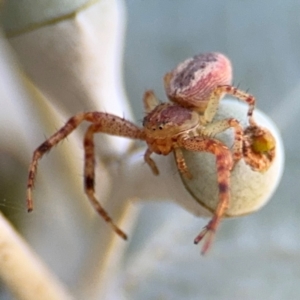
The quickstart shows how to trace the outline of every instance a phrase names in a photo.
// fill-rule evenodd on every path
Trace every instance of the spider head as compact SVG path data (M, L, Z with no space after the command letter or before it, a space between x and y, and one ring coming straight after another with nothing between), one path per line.
M143 120L143 125L145 129L146 134L151 137L163 139L164 138L169 138L182 132L187 131L197 126L199 122L199 117L197 113L189 109L180 106L175 104L163 103L156 106L151 112L147 114Z

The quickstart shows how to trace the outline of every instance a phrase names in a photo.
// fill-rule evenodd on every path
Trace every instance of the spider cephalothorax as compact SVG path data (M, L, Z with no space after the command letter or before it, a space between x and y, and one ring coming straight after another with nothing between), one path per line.
M165 76L165 85L167 96L174 103L160 103L152 91L147 91L144 96L144 104L146 112L142 129L129 121L111 114L99 112L92 112L80 113L70 118L65 125L37 148L34 152L28 176L27 201L28 212L33 210L32 191L37 169L38 160L48 151L65 138L85 120L91 123L84 136L84 185L86 194L96 210L113 228L122 238L127 239L126 234L116 226L96 198L94 188L95 176L94 171L95 165L94 133L103 133L146 141L147 146L144 157L154 174L159 174L159 170L151 156L152 153L166 155L173 151L178 169L186 178L192 178L183 156L182 149L198 152L207 152L213 154L216 159L217 180L219 192L219 200L212 219L196 238L195 244L206 237L202 252L206 252L212 242L212 238L229 204L230 198L230 173L236 163L243 158L252 169L262 172L269 168L275 155L275 141L269 131L258 126L255 122L252 115L255 103L254 97L231 86L231 66L229 61L224 55L216 53L202 54L187 60ZM249 104L248 115L249 126L244 130L236 119L230 118L214 122L213 118L218 108L219 102L226 92ZM234 136L234 142L231 150L213 136L229 128L233 128Z

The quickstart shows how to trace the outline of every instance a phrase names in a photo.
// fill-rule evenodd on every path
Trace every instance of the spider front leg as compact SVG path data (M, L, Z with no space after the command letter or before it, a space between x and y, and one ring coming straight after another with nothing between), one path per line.
M192 179L192 176L190 172L189 171L184 158L183 156L182 149L180 148L174 148L175 162L176 160L177 167L178 169L186 178L191 179Z
M88 128L85 134L84 139L84 186L85 192L93 207L104 220L111 225L112 229L122 238L127 241L127 235L114 223L112 219L105 210L99 202L95 196L95 151L94 138L94 134L99 132L103 132L102 126L98 124L91 124Z
M202 250L202 254L205 254L211 246L216 231L222 218L228 207L230 199L230 172L232 168L233 164L232 157L230 150L223 144L219 141L212 139L204 139L200 137L196 136L191 138L181 140L182 147L190 151L207 152L214 154L216 158L217 176L218 187L219 193L219 201L214 213L213 217L196 238L195 237L194 243L197 244L205 237L205 241Z
M233 153L232 153L234 164L236 163L242 158L243 154L243 129L239 122L235 119L234 118L230 118L228 119L222 120L207 124L207 125L203 127L199 127L198 131L200 135L207 137L213 137L217 134L222 132L230 128L233 128L234 132L234 134Z
M100 132L118 136L144 140L145 136L144 131L132 123L119 117L107 113L95 112L88 112L86 113L80 113L70 118L64 126L38 147L34 152L31 164L29 170L27 189L27 205L28 211L33 211L33 206L32 191L36 175L38 162L46 152L50 151L52 147L56 145L65 138L83 122L84 120L93 123L88 129L85 135L84 141L85 157L85 166L84 170L85 178L85 191L92 204L97 211L106 221L110 223L116 233L120 235L122 238L126 239L126 235L116 226L97 200L94 195L94 164L95 166L93 136L95 132Z
M219 106L219 103L223 95L226 94L231 95L244 102L248 104L249 108L247 114L250 126L255 126L256 124L254 120L253 119L253 112L255 107L255 103L256 101L254 96L236 88L236 87L229 85L222 85L216 87L210 96L208 100L208 104L206 108L203 116L204 120L206 123L210 123L215 115Z
M68 120L68 122L59 130L48 139L44 142L34 151L31 163L29 169L28 179L27 186L27 208L28 212L32 211L33 207L32 192L36 175L38 162L43 156L46 152L50 151L52 147L56 145L62 140L68 136L72 131L78 127L81 122L85 119L85 113L79 113Z

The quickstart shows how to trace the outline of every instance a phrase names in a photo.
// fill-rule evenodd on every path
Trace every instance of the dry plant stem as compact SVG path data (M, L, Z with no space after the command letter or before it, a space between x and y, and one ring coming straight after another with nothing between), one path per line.
M22 239L1 214L0 215L0 275L1 279L13 294L16 299L29 300L60 300L73 299L61 285L37 258L36 256L29 248Z

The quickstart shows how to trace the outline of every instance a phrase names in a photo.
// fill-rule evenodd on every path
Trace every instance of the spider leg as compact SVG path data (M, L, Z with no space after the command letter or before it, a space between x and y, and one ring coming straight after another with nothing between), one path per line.
M70 134L73 130L77 128L80 123L84 120L84 113L79 113L68 120L66 124L54 134L44 142L34 151L31 163L29 169L28 181L27 186L27 208L29 212L33 210L32 190L34 185L35 177L36 175L38 162L43 156L46 152L50 151L51 148L56 145L62 140Z
M145 109L147 113L151 112L159 103L159 101L156 97L153 91L151 90L147 90L144 94L143 100L144 106Z
M174 148L174 152L175 158L177 165L178 170L185 176L189 179L193 178L192 177L192 176L188 169L184 158L183 155L181 148Z
M219 192L219 201L212 218L209 222L195 239L193 243L198 244L205 236L205 241L202 250L202 254L205 254L207 252L211 245L216 231L222 218L228 207L230 198L230 173L233 164L232 157L230 150L223 144L217 140L209 139L204 139L200 137L196 136L181 141L183 147L188 150L192 151L207 152L214 154L216 158L217 175L217 179Z
M125 240L127 240L127 235L116 225L114 223L112 219L105 210L96 198L95 195L95 155L94 134L102 131L102 126L98 124L91 124L88 128L85 134L84 139L84 184L85 192L92 205L99 214L106 222L110 224L113 230L121 237Z
M101 126L101 132L119 136L128 137L128 138L145 140L145 135L142 129L139 128L132 123L121 118L107 113L95 112L87 112L85 113L79 113L69 119L64 126L55 133L49 138L45 141L34 151L31 163L29 167L29 170L27 186L27 208L29 212L33 210L33 205L32 192L37 171L38 162L43 156L46 152L50 151L52 147L56 145L65 138L81 124L84 120L93 123L97 123L100 129Z
M234 163L238 162L242 157L243 155L243 129L239 122L235 119L234 118L230 118L228 119L222 120L210 123L203 127L201 126L199 130L198 131L200 135L207 137L213 137L217 134L222 132L230 128L233 128L234 132L234 137L233 152L232 154Z
M247 114L249 119L249 123L251 126L255 126L256 124L254 120L253 119L253 113L255 106L255 101L256 103L255 97L250 94L236 88L236 87L229 85L220 85L222 86L217 86L212 93L208 102L208 104L204 113L204 120L206 123L210 123L215 115L217 111L219 104L219 103L225 93L226 94L231 95L248 104L249 106L248 112Z

